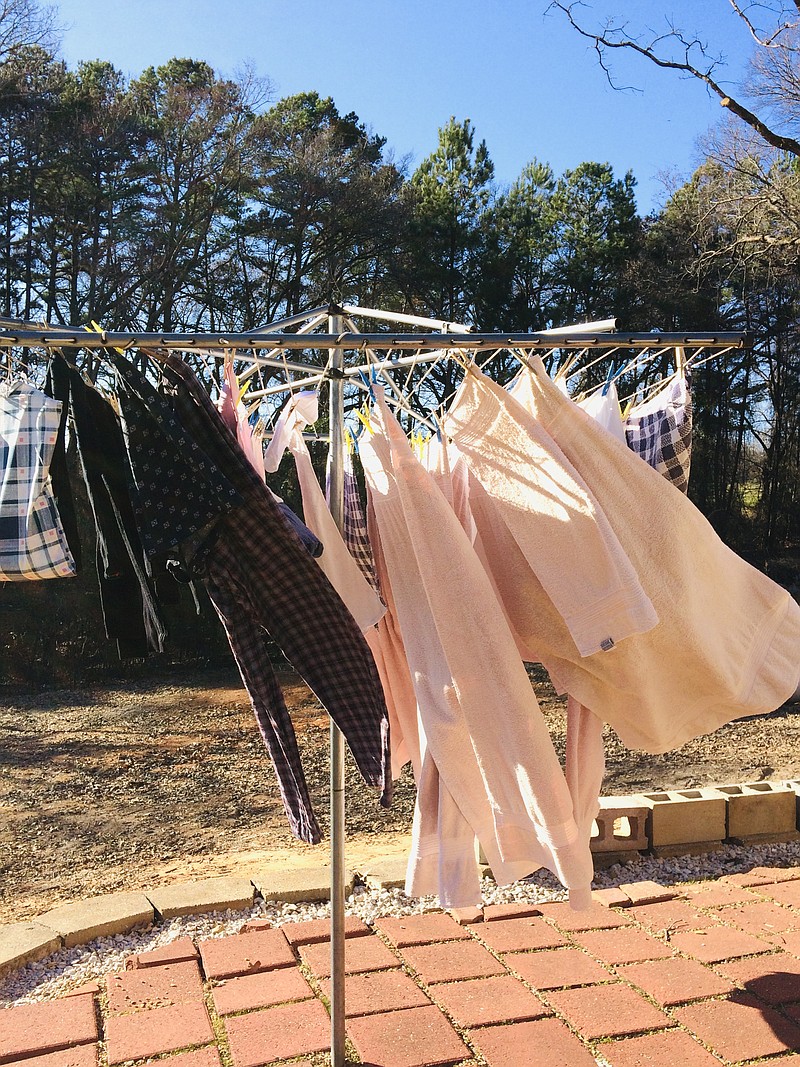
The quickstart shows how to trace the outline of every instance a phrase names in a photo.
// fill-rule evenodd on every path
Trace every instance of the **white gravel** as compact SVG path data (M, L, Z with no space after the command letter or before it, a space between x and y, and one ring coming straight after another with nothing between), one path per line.
M283 904L258 901L250 910L217 912L174 919L122 935L96 939L84 945L62 950L0 979L0 1007L53 999L111 972L123 970L127 957L154 949L186 936L197 940L226 936L237 932L248 920L267 918L276 926L286 923L326 917L330 914L328 903L299 903ZM649 879L664 885L712 879L727 874L745 872L757 866L774 867L800 866L800 842L757 846L726 846L716 852L659 860L644 856L626 864L617 864L597 873L593 884L596 889ZM409 898L400 890L373 890L359 884L346 902L346 913L360 917L369 925L381 917L406 915L439 909L436 897ZM519 902L540 903L566 899L566 892L554 876L543 870L525 880L502 888L489 879L483 881L484 904Z

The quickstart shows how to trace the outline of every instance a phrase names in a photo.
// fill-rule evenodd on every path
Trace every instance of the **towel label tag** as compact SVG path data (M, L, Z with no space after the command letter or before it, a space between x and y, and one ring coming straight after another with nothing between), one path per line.
M612 637L608 637L600 642L600 648L604 651L608 651L613 648L615 643Z

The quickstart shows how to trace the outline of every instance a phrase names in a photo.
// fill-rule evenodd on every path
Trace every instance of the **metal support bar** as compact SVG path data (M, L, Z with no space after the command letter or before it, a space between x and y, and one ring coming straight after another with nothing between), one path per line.
M331 878L331 1067L345 1067L345 926L344 903L345 863L345 813L344 742L340 729L331 720L330 729L330 830ZM334 346L329 353L329 362L326 376L329 381L330 493L329 506L336 525L342 532L344 523L344 397L343 350ZM333 336L341 332L342 322L338 315L330 315L328 329Z
M0 348L20 346L33 347L128 348L173 349L206 353L213 349L238 348L357 350L365 346L378 350L450 350L479 351L512 348L529 351L553 349L556 338L543 332L538 334L425 334L353 333L301 335L295 334L204 334L103 332L98 334L73 330L15 330L0 332ZM710 334L649 333L598 333L561 334L557 339L557 348L642 348L679 346L693 348L749 347L752 343L749 335L742 332L722 332ZM283 367L282 361L275 360L267 365Z

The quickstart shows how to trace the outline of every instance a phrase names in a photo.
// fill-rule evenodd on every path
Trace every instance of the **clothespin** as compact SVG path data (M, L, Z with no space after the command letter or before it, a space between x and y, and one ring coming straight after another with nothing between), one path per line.
M371 423L371 421L368 409L365 406L365 409L356 409L355 414L360 422L371 436L374 432Z
M91 320L90 326L84 326L84 329L88 332L94 332L100 334L105 341L106 332L95 320ZM119 355L124 355L125 349L117 347L113 348Z
M365 375L363 370L359 370L359 376L368 391L369 399L371 402L375 402L375 396L374 387L376 380L374 367L371 368L371 374L369 378Z
M615 380L616 376L615 372L616 364L612 361L610 365L604 385L602 387L601 395L606 396L607 395L611 385Z

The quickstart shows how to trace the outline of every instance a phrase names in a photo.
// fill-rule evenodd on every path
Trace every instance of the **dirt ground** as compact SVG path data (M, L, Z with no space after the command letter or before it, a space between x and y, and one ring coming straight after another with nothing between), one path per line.
M102 892L139 889L216 874L257 871L273 864L321 866L328 863L328 842L312 847L298 843L288 833L274 775L234 668L207 673L179 669L151 678L73 690L27 691L0 686L0 923L26 919L61 903ZM737 722L661 757L628 751L607 729L605 794L800 777L800 712L789 706L769 716ZM404 853L415 797L410 775L400 780L392 809L382 810L373 791L363 785L348 755L347 772L348 862ZM299 739L303 762L320 822L327 827L328 718L314 696L296 676L284 674L282 681ZM563 756L565 733L564 701L556 697L542 674L533 674L534 686L558 751Z

